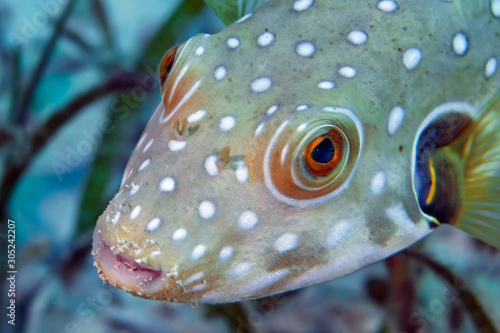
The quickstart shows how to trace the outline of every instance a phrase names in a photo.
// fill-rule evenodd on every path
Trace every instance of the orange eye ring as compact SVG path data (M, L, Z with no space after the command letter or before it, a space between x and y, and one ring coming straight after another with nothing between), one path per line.
M171 70L173 66L177 50L179 46L177 45L168 50L164 56L163 57L160 64L159 71L159 75L160 83L163 87L163 85L166 81Z
M296 207L309 207L323 203L337 196L348 188L356 172L363 144L363 125L355 113L348 109L337 107L320 107L312 106L309 111L296 114L293 118L285 120L278 128L269 142L264 155L263 166L265 184L270 193L278 200L288 205Z
M347 189L356 171L363 144L363 128L361 122L351 110L339 107L311 107L309 112L297 113L295 117L285 121L277 128L266 149L263 161L263 168L265 184L270 193L278 200L291 206L298 207L308 207L323 203L335 197Z
M338 165L342 159L343 153L343 146L342 139L336 130L331 129L329 132L318 137L311 142L309 144L302 154L308 171L310 172L312 176L319 177L324 177L331 173Z

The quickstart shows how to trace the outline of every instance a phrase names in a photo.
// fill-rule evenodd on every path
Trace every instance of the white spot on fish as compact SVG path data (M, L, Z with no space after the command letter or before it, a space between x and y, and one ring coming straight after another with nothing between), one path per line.
M176 76L176 78L172 87L171 90L168 101L169 104L171 102L176 91L178 85L181 80L186 73L189 67L189 64L184 65L182 68Z
M468 49L468 38L464 33L460 32L453 37L452 44L453 49L455 53L459 56L464 56Z
M420 49L416 48L409 48L403 55L403 63L405 67L409 70L412 70L416 68L419 64L422 58L422 52Z
M206 251L206 246L202 244L198 244L200 245L195 246L191 255L191 259L194 261L198 260L204 256Z
M304 57L308 57L314 54L316 50L314 44L310 42L306 41L305 41L297 44L296 49L297 54L300 56Z
M264 92L271 88L272 84L272 80L270 78L266 77L260 77L251 82L250 88L252 92L257 94L260 93Z
M132 211L130 215L130 220L132 221L136 219L137 218L141 211L141 206L139 205L135 207Z
M118 221L120 217L121 213L118 211L113 217L111 221L113 223L111 224L116 224Z
M217 162L218 158L216 155L208 155L204 162L204 168L208 175L214 177L219 175L219 171L217 166Z
M366 44L368 37L366 33L362 31L357 30L353 30L355 31L351 31L347 36L347 39L350 43L354 45L359 46Z
M275 36L274 34L268 31L265 32L258 36L257 40L257 44L262 47L266 47L270 45L274 42Z
M188 234L187 230L183 228L179 228L174 231L172 235L172 240L175 241L180 241L185 240Z
M261 133L265 126L265 121L264 123L260 123L256 129L254 133L254 136L258 136L260 133L261 135Z
M352 222L347 220L341 220L341 221L335 224L335 225L328 234L325 240L325 247L330 248L330 249L334 247L339 244L342 240L346 238L347 234L352 227Z
M312 7L314 3L314 0L296 0L293 6L294 10L298 12L301 12L306 10Z
M227 132L234 128L234 127L236 123L236 119L232 116L226 116L222 118L221 118L219 122L219 129L223 132Z
M236 162L235 169L236 169L235 173L237 181L241 184L243 184L247 182L249 176L248 169L246 165L245 161L241 160Z
M201 56L204 53L205 49L203 46L198 46L195 51L195 55L197 56Z
M187 142L186 141L170 140L168 143L168 147L171 151L175 152L183 150L187 146Z
M201 283L203 284L199 284L190 289L185 291L187 294L192 293L194 293L202 291L207 287L207 284L205 283Z
M212 202L208 201L203 201L199 206L199 213L200 217L206 220L208 220L212 218L215 215L216 209L215 205Z
M188 123L194 123L199 121L206 116L207 112L207 111L202 109L194 112L187 117Z
M232 279L238 279L246 275L250 270L252 266L251 264L247 263L239 263L232 267L227 274L227 278Z
M254 14L252 13L247 14L245 15L235 22L235 23L239 23L243 22L249 18Z
M383 1L379 1L377 5L377 8L382 11L388 13L394 12L398 7L398 5L395 1L391 0L381 0Z
M233 49L237 48L240 44L240 40L238 38L234 37L231 37L226 40L226 42L227 46L232 49Z
M139 172L143 170L147 167L148 167L151 161L150 159L146 159L148 160L143 161L143 163L139 166L138 171Z
M332 81L325 80L327 81L322 81L318 83L317 87L324 90L327 90L335 88L336 84Z
M149 221L147 225L146 224L146 229L148 232L152 232L158 229L161 224L161 219L157 217Z
M259 220L257 215L254 212L250 211L245 211L238 217L237 224L240 230L245 231L247 231L253 229L257 224Z
M153 251L150 255L150 257L153 257L161 255L161 251L155 250L157 251Z
M297 106L296 110L297 112L301 112L306 110L309 109L309 106L304 104L305 105L301 105Z
M199 272L192 275L184 281L183 285L188 285L201 279L204 277L204 272Z
M485 77L488 78L492 77L495 73L496 71L498 66L498 62L497 58L493 57L489 58L491 59L488 59L485 65Z
M381 194L386 184L386 174L385 172L381 170L382 171L377 172L373 178L372 179L370 184L370 188L371 192L375 195L377 195Z
M254 133L254 136L258 136L263 130L265 126L268 119L278 110L279 106L280 105L276 104L268 108L265 113L261 122L257 127Z
M225 246L221 251L219 255L219 261L224 262L225 262L231 259L233 255L233 248L230 246Z
M227 74L227 70L225 66L221 65L222 66L217 67L214 73L214 76L215 80L220 81L225 78L226 74Z
M165 177L160 181L159 186L160 191L165 192L170 192L174 191L176 186L176 182L174 178L170 177Z
M403 123L405 115L405 112L403 108L399 106L395 106L397 107L392 108L388 115L387 130L389 134L391 136L395 134Z
M154 139L151 139L145 146L143 150L143 153L145 153L152 145L154 141Z
M300 125L299 125L296 130L298 134L299 133L301 132L307 127L308 123L304 123Z
M140 147L147 136L147 132L145 132L140 138L137 144L135 149L138 149Z
M269 107L266 112L266 116L270 116L272 115L278 110L279 106L280 105L272 105L274 106Z
M393 206L386 209L386 213L393 223L411 234L417 230L416 226L409 216L402 203Z
M490 7L492 13L495 17L499 18L500 16L500 0L491 0Z
M285 269L281 269L273 272L265 274L264 276L257 280L253 282L242 287L238 292L242 295L250 295L254 293L263 289L268 288L275 284L284 278L290 273L290 269L286 268Z
M299 244L299 239L297 235L292 233L285 233L276 240L274 244L274 247L278 252L283 253L287 252L296 248Z
M347 78L351 78L355 77L357 73L356 69L350 66L344 66L339 69L339 74L344 77Z
M129 196L134 196L132 195L136 194L140 187L140 186L133 183L131 183L131 189L129 193Z

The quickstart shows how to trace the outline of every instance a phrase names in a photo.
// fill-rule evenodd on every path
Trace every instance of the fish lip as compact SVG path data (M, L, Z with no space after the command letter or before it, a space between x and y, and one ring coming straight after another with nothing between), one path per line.
M161 270L155 270L140 264L122 254L114 254L113 251L106 241L105 237L101 234L100 230L95 230L93 238L93 248L92 253L96 262L93 264L97 267L99 275L104 282L108 282L114 286L121 288L138 296L145 297L151 297L163 291L167 290L171 282L171 278Z

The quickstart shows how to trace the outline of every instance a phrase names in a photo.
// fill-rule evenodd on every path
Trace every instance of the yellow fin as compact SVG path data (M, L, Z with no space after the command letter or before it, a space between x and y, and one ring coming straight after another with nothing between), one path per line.
M461 216L454 226L487 243L500 249L500 91L490 101L473 122L465 152L465 181L464 198Z

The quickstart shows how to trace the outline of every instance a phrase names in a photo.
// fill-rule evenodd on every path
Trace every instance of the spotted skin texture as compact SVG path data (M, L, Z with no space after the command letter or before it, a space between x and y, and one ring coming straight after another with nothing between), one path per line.
M171 72L162 88L163 101L152 117L127 164L121 188L99 220L94 235L94 252L96 264L103 279L138 296L182 302L229 302L260 297L313 284L344 275L397 252L428 234L432 225L420 209L413 192L414 146L422 124L433 109L456 110L472 115L498 91L500 83L497 67L500 54L500 22L496 8L485 1L376 1L274 0L215 35L198 35L179 46ZM310 180L299 162L302 139L323 127L339 131L345 154L345 165L336 178Z

